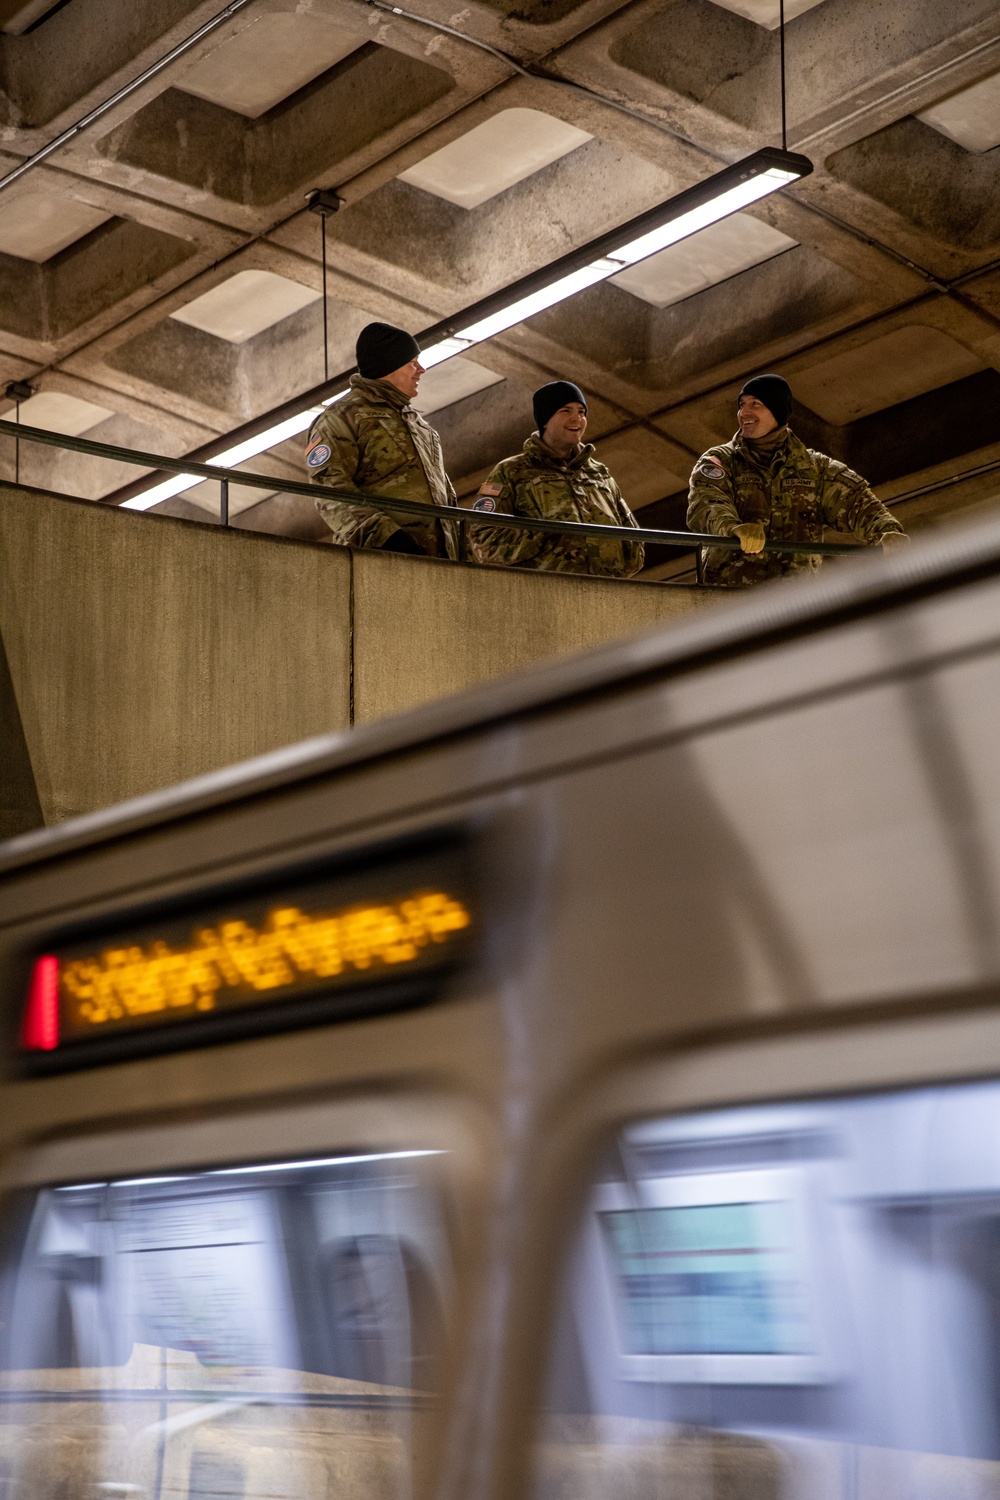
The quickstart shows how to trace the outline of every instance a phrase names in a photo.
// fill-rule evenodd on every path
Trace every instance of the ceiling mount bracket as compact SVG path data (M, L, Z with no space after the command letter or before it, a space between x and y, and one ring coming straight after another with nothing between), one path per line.
M339 211L344 205L344 200L333 190L321 189L311 189L305 196L308 210L325 218Z

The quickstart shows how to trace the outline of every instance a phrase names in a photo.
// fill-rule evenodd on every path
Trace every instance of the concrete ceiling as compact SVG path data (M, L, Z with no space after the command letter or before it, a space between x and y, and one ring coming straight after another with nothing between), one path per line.
M493 51L356 0L252 0L225 25L0 194L0 383L28 379L39 394L21 408L24 421L174 455L193 451L323 379L320 221L303 207L307 189L335 188L345 205L327 224L330 372L350 366L355 335L373 317L420 330L780 137L777 0L468 0L458 12L444 0L408 0L407 8L486 43ZM995 0L788 0L788 144L814 160L816 173L801 185L546 312L427 376L420 403L435 418L460 495L474 493L493 460L519 447L530 428L530 391L556 374L577 380L590 396L591 434L647 525L678 525L695 455L732 434L735 393L748 374L777 367L793 382L804 437L867 471L890 499L1000 457L1000 20ZM14 167L218 13L223 0L0 0L0 173ZM239 524L298 535L322 534L308 502L281 493L280 479L303 476L299 439L251 463L276 478L273 496L249 488L230 499ZM114 494L135 470L21 443L21 479L96 500ZM982 482L969 479L899 509L917 525L991 502ZM210 483L163 506L203 520L215 505ZM0 440L0 475L14 472L14 444ZM496 52L551 74L526 77Z

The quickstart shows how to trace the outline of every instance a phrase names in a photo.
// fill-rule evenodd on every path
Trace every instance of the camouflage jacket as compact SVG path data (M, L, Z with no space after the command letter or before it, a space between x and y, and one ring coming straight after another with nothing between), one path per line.
M439 436L410 404L407 398L384 380L367 380L356 374L351 377L349 393L325 410L311 425L305 454L310 481L338 489L438 505L456 505L456 494L444 469ZM435 517L424 521L412 515L387 513L335 500L317 499L317 507L339 544L377 549L403 528L429 556L458 557L456 527Z
M473 510L498 511L533 517L618 526L639 526L607 468L593 457L594 447L585 443L572 458L562 461L544 447L537 432L526 440L522 453L500 461L480 489ZM624 577L637 573L644 563L643 545L616 539L602 540L476 525L468 529L471 553L479 563Z
M841 463L807 447L790 431L772 452L756 454L739 434L729 443L708 450L697 462L691 477L686 524L694 532L730 535L738 524L757 521L764 525L768 540L822 541L825 527L852 533L867 544L876 543L884 533L903 529L861 477ZM705 553L705 581L737 588L787 574L814 571L821 565L822 557L806 554L772 553L748 555L733 550L706 548Z

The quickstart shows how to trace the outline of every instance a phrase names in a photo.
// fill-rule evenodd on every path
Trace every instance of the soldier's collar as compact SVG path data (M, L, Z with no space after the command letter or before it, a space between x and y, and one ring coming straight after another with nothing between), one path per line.
M527 453L535 460L543 459L555 469L578 468L591 457L595 451L593 445L585 442L579 445L574 453L566 459L561 459L546 446L539 433L533 432L527 440L524 446Z
M794 438L790 427L786 424L767 434L764 438L755 440L745 438L740 431L735 440L743 450L751 456L767 460L771 458L775 452L784 447Z
M349 383L352 389L359 392L374 402L381 402L400 412L411 406L411 399L398 390L387 381L379 379L368 379L357 373L350 377Z

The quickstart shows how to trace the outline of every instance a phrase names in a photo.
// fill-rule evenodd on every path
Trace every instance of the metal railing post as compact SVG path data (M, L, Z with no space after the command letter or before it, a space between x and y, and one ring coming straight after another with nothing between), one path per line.
M229 527L229 478L222 478L220 481L220 520L223 527Z

